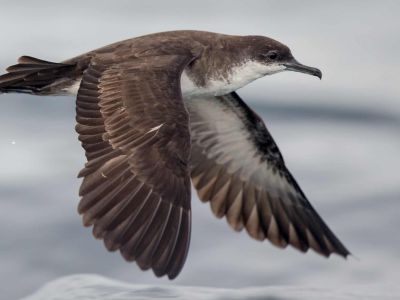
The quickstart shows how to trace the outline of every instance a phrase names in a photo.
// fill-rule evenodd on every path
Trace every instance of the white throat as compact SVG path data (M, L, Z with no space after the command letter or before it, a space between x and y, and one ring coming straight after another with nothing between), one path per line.
M197 86L190 78L186 70L182 73L181 80L181 87L183 98L189 98L207 96L218 96L230 93L240 88L261 77L283 71L286 67L278 64L268 65L263 64L256 61L252 61L248 60L244 64L233 67L230 72L226 77L220 76L216 76L218 77L209 79L204 86Z

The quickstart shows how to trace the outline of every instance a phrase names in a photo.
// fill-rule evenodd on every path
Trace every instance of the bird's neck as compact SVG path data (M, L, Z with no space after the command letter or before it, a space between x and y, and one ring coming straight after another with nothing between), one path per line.
M189 68L185 69L181 77L181 88L183 96L188 98L210 96L219 96L227 94L237 90L255 80L261 77L282 71L285 67L277 65L266 65L256 61L249 60L245 60L239 63L233 63L228 66L222 66L218 67L214 64L209 65L208 68L198 69Z

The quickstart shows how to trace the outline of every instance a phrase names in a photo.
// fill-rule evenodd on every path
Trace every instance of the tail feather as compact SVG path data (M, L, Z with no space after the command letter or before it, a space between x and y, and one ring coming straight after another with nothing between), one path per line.
M19 64L27 64L44 65L58 65L59 63L52 62L43 60L29 56L24 55L24 56L19 57L17 61L18 61Z
M67 85L73 79L75 64L56 63L42 60L28 56L23 56L18 59L18 64L12 65L6 69L8 73L0 76L0 93L5 93L14 92L36 94L50 94L56 90L63 84Z

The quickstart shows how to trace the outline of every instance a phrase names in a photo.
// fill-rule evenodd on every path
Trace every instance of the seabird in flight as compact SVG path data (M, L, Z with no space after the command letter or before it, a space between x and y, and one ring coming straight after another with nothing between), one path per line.
M78 209L85 226L93 226L93 236L102 240L109 251L119 250L127 261L136 261L142 270L152 269L156 276L168 275L171 280L176 277L184 265L189 247L191 227L191 181L203 202L210 202L213 213L219 218L225 217L229 225L238 232L244 228L252 238L259 240L267 239L274 245L284 248L289 244L303 252L310 248L325 256L335 253L347 258L349 252L316 212L287 168L277 146L261 118L249 108L235 91L258 78L287 70L305 73L321 78L321 70L300 64L294 59L289 48L277 41L263 36L237 36L198 31L172 31L152 34L118 42L59 63L50 62L27 56L20 57L17 64L7 68L8 73L0 76L0 93L14 92L42 95L76 94L76 129L88 160L78 176L84 178L79 193L81 197Z

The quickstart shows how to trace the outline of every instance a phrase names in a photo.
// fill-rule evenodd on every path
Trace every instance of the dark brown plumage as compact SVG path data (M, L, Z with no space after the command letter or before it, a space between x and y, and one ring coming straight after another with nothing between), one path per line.
M246 229L250 236L259 240L269 239L275 246L284 247L289 244L304 252L311 248L327 257L333 252L346 257L349 253L315 211L286 167L281 154L262 120L239 97L233 90L259 77L285 69L297 71L321 77L320 70L299 64L286 46L266 37L252 36L242 37L195 31L175 31L155 34L119 42L60 63L53 63L26 56L21 57L18 64L7 68L8 73L0 77L0 93L17 92L43 95L69 93L79 86L76 103L76 128L88 161L79 175L83 180L80 190L81 201L78 208L85 226L93 226L93 235L102 240L109 251L119 250L127 261L136 261L142 270L152 269L157 276L167 275L171 279L176 277L183 267L189 248L191 220L190 184L192 180L201 200L210 202L212 211L219 218L225 216L229 224L236 230ZM247 75L236 74L238 66ZM187 86L181 86L184 71Z
M180 73L192 57L170 55L152 58L152 64L147 63L149 58L145 58L122 62L109 61L105 64L96 60L92 61L82 80L77 97L77 131L89 161L79 175L84 177L80 192L82 197L78 211L84 215L85 226L93 225L93 232L96 237L104 239L104 243L109 250L120 250L126 260L135 260L143 270L152 267L157 276L167 275L173 279L180 271L186 258L190 237L190 180L188 167L190 151L189 120L182 101L179 83Z

